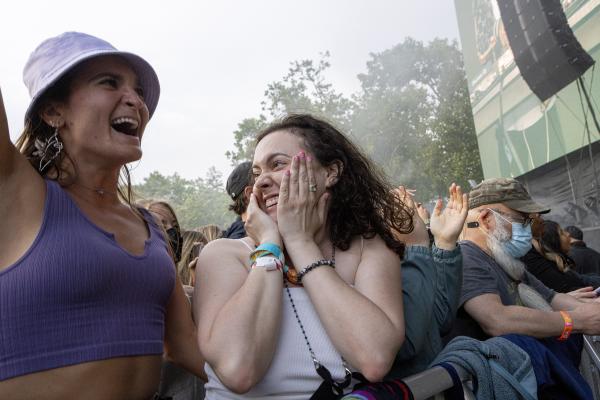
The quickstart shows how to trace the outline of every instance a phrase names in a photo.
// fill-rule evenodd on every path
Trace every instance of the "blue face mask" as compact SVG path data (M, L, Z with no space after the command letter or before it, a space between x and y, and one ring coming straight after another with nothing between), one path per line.
M496 215L503 219L505 221L511 224L512 228L512 236L510 240L502 243L503 249L510 255L515 258L521 258L531 249L532 245L531 243L532 237L531 225L524 226L524 224L511 221L506 218L499 213L492 209L489 209Z
M511 222L512 228L512 236L510 240L503 243L503 247L506 252L515 258L520 258L524 256L530 250L532 246L531 242L532 238L531 226L529 225L525 227L522 223Z

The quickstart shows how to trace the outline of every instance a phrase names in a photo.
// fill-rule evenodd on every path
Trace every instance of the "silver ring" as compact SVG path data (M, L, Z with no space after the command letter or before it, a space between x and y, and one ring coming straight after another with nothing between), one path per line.
M317 185L315 184L310 184L309 187L309 192L316 192L317 190Z

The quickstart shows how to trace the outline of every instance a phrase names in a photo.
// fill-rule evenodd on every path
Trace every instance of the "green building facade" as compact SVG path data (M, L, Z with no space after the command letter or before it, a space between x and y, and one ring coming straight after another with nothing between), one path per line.
M460 35L484 177L513 177L523 181L534 196L552 207L551 217L563 225L578 225L597 237L600 246L600 192L598 185L600 166L600 135L593 122L587 105L575 81L544 102L540 101L524 81L514 60L500 16L496 0L454 0ZM600 60L600 0L562 0L562 5L572 30L582 46L596 61ZM596 114L600 118L600 78L592 66L583 76L584 83L591 97Z

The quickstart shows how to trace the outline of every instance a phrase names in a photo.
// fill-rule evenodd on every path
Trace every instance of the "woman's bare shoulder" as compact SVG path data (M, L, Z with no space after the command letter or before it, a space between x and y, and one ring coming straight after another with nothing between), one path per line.
M381 236L377 235L371 238L364 238L362 244L360 238L358 240L358 244L362 249L362 256L361 258L363 262L373 258L378 259L386 259L393 263L399 261L399 257L393 250L388 247L386 243Z
M249 256L253 247L251 244L251 240L247 238L239 239L220 238L209 242L202 250L199 256L198 263L200 266L204 265L217 263L222 264L229 264L236 261L247 269L249 266Z
M206 251L210 252L221 251L229 251L240 252L238 251L246 252L249 254L254 246L249 238L245 237L247 238L237 239L222 238L216 239L210 242L203 248L202 252Z

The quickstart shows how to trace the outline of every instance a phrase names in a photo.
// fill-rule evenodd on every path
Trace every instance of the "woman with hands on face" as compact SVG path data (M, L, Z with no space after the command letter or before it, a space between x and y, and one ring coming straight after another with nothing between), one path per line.
M405 245L394 236L395 231L406 233L412 230L412 213L393 192L377 170L344 135L329 124L308 115L292 115L270 126L259 135L253 161L254 189L250 199L246 229L249 236L239 240L221 239L207 245L199 257L197 268L198 295L195 299L194 309L199 328L198 340L207 362L207 399L250 397L287 399L328 398L351 390L350 371L359 372L370 381L380 381L389 370L404 339L404 326L400 264Z
M387 375L388 379L402 378L425 370L443 347L442 336L449 331L457 312L462 280L462 255L457 242L467 215L468 205L467 195L462 193L460 186L452 184L449 189L449 196L445 209L441 199L437 201L430 217L430 230L434 238L431 248L428 232L418 208L413 199L414 193L401 187L394 190L405 204L414 210L413 217L414 230L408 234L397 234L398 239L406 243L406 251L402 264L403 298L406 332L405 341L394 362L392 369Z

